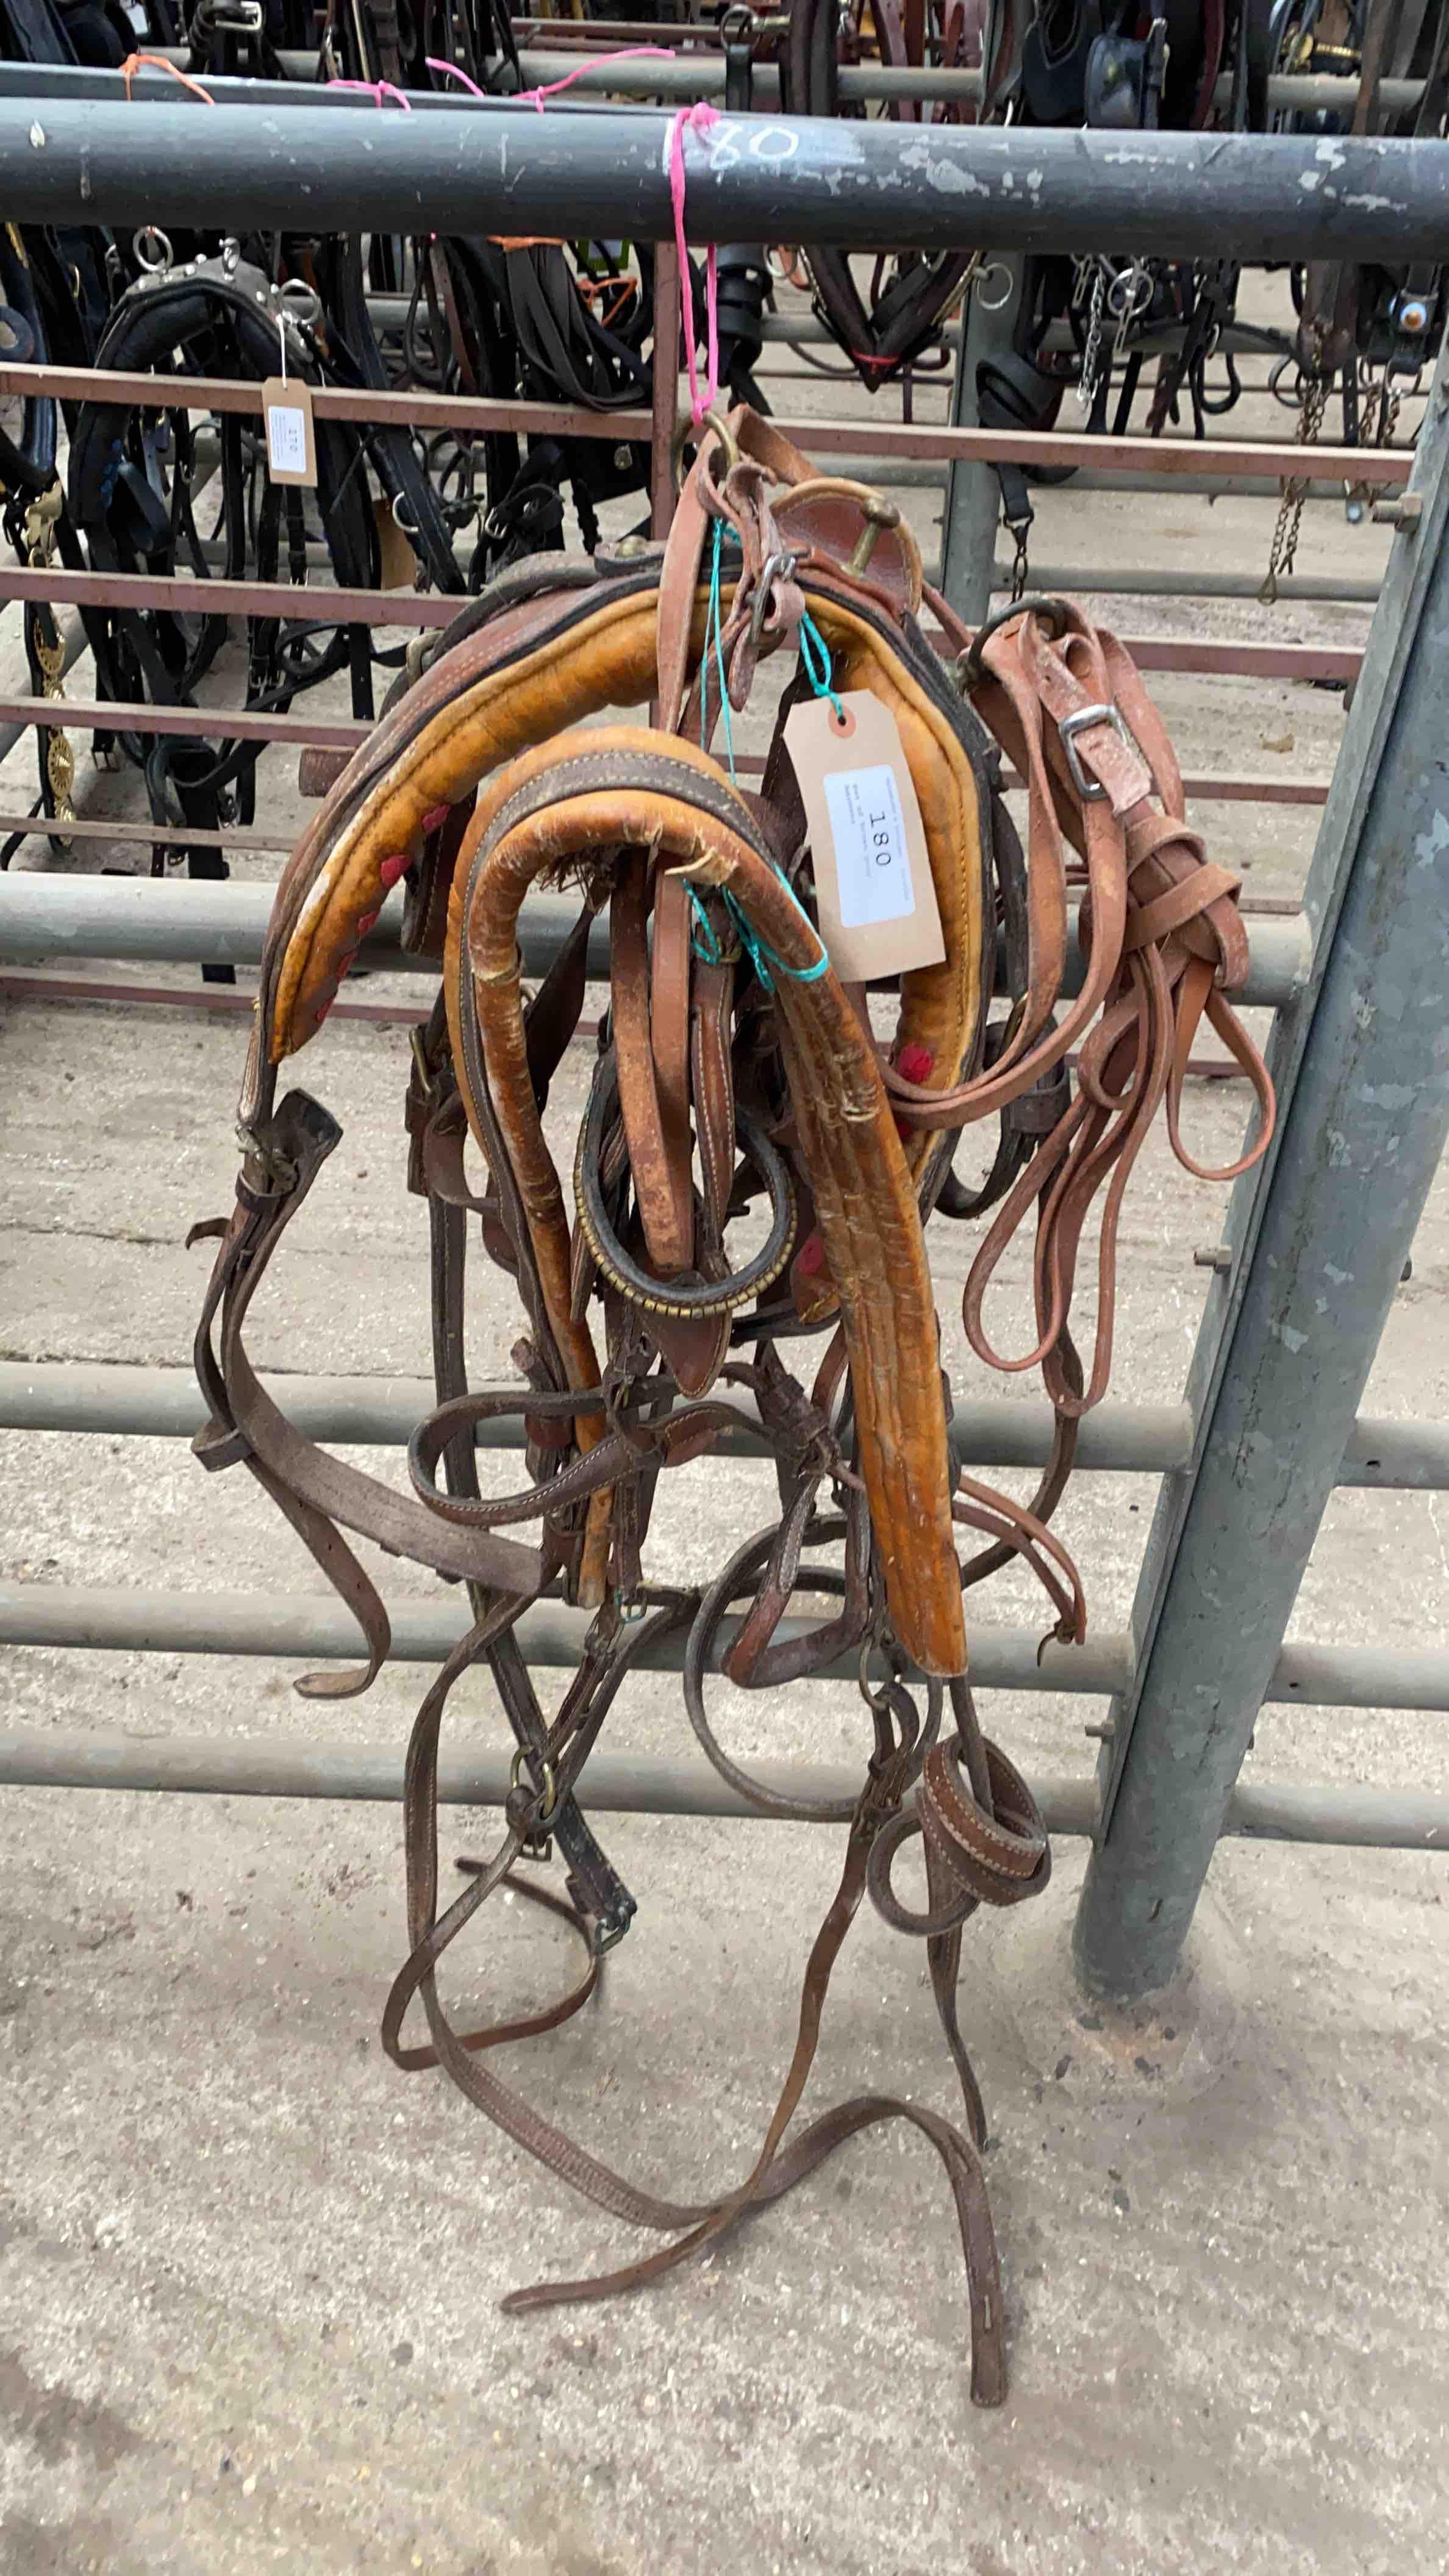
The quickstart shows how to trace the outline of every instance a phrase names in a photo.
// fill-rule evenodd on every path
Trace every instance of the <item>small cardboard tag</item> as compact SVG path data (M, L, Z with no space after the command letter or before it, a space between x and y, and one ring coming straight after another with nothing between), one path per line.
M384 494L375 495L373 506L379 544L381 583L383 589L414 587L417 568L417 559L412 546L398 525L391 500Z
M943 961L945 948L919 807L894 716L871 692L847 692L840 700L841 718L826 697L794 706L784 721L784 739L801 791L812 855L821 936L841 981L866 981Z
M262 396L269 480L274 484L315 488L318 480L311 388L304 379L272 377L263 381Z

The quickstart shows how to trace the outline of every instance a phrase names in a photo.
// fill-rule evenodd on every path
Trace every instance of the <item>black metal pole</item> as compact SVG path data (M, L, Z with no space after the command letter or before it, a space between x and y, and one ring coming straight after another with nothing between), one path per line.
M898 125L878 121L724 119L687 142L687 230L695 241L751 239L1044 251L1081 247L1187 257L1215 255L1228 237L1255 259L1432 260L1449 256L1449 146L1446 142ZM178 88L176 104L0 100L0 153L7 218L20 222L356 231L363 228L662 237L673 229L665 149L671 121L661 110L477 105L411 116L398 111L301 119L290 111L208 105Z

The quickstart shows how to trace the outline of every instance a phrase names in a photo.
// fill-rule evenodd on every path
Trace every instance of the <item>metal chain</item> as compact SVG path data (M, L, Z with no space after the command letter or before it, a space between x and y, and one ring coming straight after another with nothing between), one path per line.
M63 501L59 480L32 502L26 512L25 533L30 570L46 571L56 549L56 527ZM75 774L75 754L67 733L59 728L45 729L46 769L55 818L63 823L76 820L72 797ZM37 611L32 640L34 656L42 676L42 697L47 701L64 701L64 648L51 607L42 604Z
M1079 409L1089 417L1094 406L1099 373L1107 279L1103 264L1099 261L1094 263L1088 302L1088 316L1084 348L1076 396Z
M1261 603L1271 605L1277 600L1279 579L1293 571L1310 476L1288 478L1283 484L1280 508L1272 540L1266 574L1258 596ZM1332 380L1325 375L1309 378L1302 396L1297 443L1304 447L1316 444L1319 438Z
M1090 418L1100 385L1102 340L1108 315L1114 324L1110 364L1120 365L1126 357L1131 328L1151 303L1154 282L1148 265L1134 257L1120 269L1099 255L1078 264L1072 306L1079 310L1085 297L1087 305L1087 325L1077 392L1078 407Z

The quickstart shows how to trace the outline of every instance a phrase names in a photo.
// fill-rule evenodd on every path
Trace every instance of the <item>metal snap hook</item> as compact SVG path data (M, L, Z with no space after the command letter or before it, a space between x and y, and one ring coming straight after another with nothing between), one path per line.
M770 599L775 582L792 580L796 569L796 557L788 552L776 552L766 559L757 581L752 606L749 632L751 644L758 648L769 610Z

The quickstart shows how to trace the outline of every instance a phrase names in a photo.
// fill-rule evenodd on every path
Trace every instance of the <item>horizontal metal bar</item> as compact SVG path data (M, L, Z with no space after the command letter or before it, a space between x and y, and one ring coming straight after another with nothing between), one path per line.
M162 824L113 818L73 817L61 824L44 816L0 813L0 836L107 842L122 844L213 847L229 851L287 855L294 847L297 834L235 825L223 828ZM65 709L59 706L56 713L64 720ZM27 730L20 726L17 736Z
M29 568L0 562L0 600L80 604L118 609L161 609L198 615L277 618L432 629L445 627L456 618L463 603L455 594L417 593L409 588L382 590L340 588L321 582L309 586L277 581L252 582L178 574L151 576Z
M404 589L362 590L319 583L310 589L288 582L244 582L179 574L151 576L0 565L0 602L11 599L62 606L68 603L124 609L165 608L175 612L232 616L324 617L335 622L432 629L447 627L460 612L457 597ZM1115 595L1258 598L1261 574L1034 564L1031 575L1037 588L1076 596ZM1379 597L1380 580L1342 576L1285 576L1278 584L1279 597L1370 604ZM993 588L998 594L1012 590L1013 567L998 563ZM910 469L899 466L887 479L894 482Z
M1033 587L1078 596L1137 595L1147 597L1260 599L1263 573L1167 568L1062 567L1032 563L1030 576ZM1276 583L1277 599L1372 605L1380 596L1380 578L1343 575L1284 575ZM1010 595L1015 581L1012 565L997 563L992 592Z
M214 706L180 706L71 697L62 702L23 696L4 696L0 698L0 721L54 726L58 719L71 729L90 729L192 738L250 740L295 749L310 747L353 751L376 731L375 724L351 719L283 714L269 710ZM299 599L324 599L325 593L300 590L290 593L294 606ZM460 600L450 603L453 615L466 603Z
M566 435L615 442L648 442L652 416L646 408L605 413L585 407L468 396L319 385L313 388L312 407L316 418L418 429L422 432L451 429ZM262 409L261 382L196 376L169 378L147 372L0 362L0 396L48 395L61 402L103 401L163 409L260 417Z
M718 42L708 43L708 31L674 27L654 31L644 40L675 53L675 62L598 62L577 88L618 98L722 98L726 73ZM306 49L282 49L277 56L284 79L264 83L236 76L207 75L207 93L218 105L368 111L376 101L346 84L318 83L318 57ZM846 103L930 102L960 106L980 101L984 81L980 69L866 64L839 66L839 94ZM546 47L523 43L519 59L526 83L533 88L572 69L598 45L612 51L634 40L629 25L531 23L547 40ZM98 66L0 65L0 96L107 99L122 94L119 74ZM1269 108L1324 113L1352 109L1359 91L1356 79L1336 75L1274 74L1266 85ZM1375 93L1383 110L1398 114L1413 110L1423 96L1422 80L1390 78ZM173 82L145 68L132 75L132 95L139 101L180 105ZM779 74L773 64L757 60L752 75L756 106L779 102ZM414 113L459 106L458 91L413 91L405 94ZM156 49L177 68L186 68L191 56L180 46ZM1215 105L1232 105L1231 76L1223 76L1214 92Z
M0 1429L190 1439L206 1418L190 1369L82 1362L0 1361ZM286 1374L262 1380L304 1435L340 1445L403 1446L436 1399L430 1379ZM1077 1465L1088 1472L1176 1473L1191 1464L1193 1422L1187 1404L1133 1405L1108 1401L1093 1409L1080 1424ZM1362 1415L1350 1438L1338 1482L1348 1489L1449 1491L1449 1425ZM953 1429L965 1463L1003 1468L1040 1468L1050 1453L1054 1420L1049 1405L1033 1400L958 1400ZM736 1403L742 1427L723 1444L731 1455L767 1455L752 1401L717 1391L717 1400ZM507 1449L518 1444L518 1424L503 1420L478 1426L478 1447Z
M72 728L135 732L142 735L251 740L298 749L312 747L350 752L369 739L376 727L355 718L281 715L268 710L219 706L181 706L75 697L65 700L63 722ZM1159 671L1349 683L1356 679L1363 659L1360 649L1318 645L1274 644L1260 647L1241 640L1153 637L1124 639L1126 648L1143 672ZM61 702L26 696L0 696L0 722L54 726ZM325 602L329 594L322 590L288 594ZM927 634L949 651L939 629L927 628Z
M341 1604L324 1595L229 1592L188 1593L36 1583L0 1585L0 1644L92 1650L356 1660L360 1632ZM971 1634L971 1679L977 1687L1106 1697L1123 1688L1130 1669L1131 1642L1124 1633L1107 1633L1070 1649L1049 1642L1038 1657L1040 1629L977 1624ZM515 1632L527 1662L543 1668L577 1670L593 1615L544 1601L524 1612ZM390 1606L393 1662L442 1663L463 1633L454 1604L406 1599ZM662 1639L640 1669L677 1672L682 1666L683 1638ZM859 1657L849 1653L811 1678L857 1681ZM779 1642L806 1635L818 1621L787 1617L775 1632ZM740 1622L723 1622L711 1668L716 1670Z
M351 1661L359 1651L358 1631L342 1605L325 1596L243 1592L189 1593L35 1583L0 1585L0 1644L69 1649ZM1398 1708L1435 1713L1449 1709L1449 1649L1410 1650L1292 1645L1280 1652L1266 1696L1268 1703L1350 1708ZM1133 1667L1133 1641L1126 1630L1090 1636L1083 1646L1039 1645L1039 1630L977 1622L970 1631L971 1677L975 1687L1096 1697L1117 1695L1129 1685ZM591 1617L547 1601L525 1612L516 1631L526 1661L543 1668L577 1669ZM453 1606L406 1599L391 1608L393 1662L444 1662L462 1632ZM659 1642L644 1669L678 1671L684 1643L677 1637ZM855 1680L856 1658L847 1654L813 1679ZM779 1640L805 1635L816 1622L793 1617L780 1622ZM720 1631L712 1669L717 1669L739 1623L727 1620Z
M396 1803L402 1795L403 1762L400 1750L306 1742L242 1741L192 1736L142 1738L107 1730L46 1729L0 1734L0 1785L89 1791L148 1792ZM1449 1849L1449 1802L1413 1789L1238 1787L1223 1828L1228 1837L1369 1848ZM658 1759L595 1751L582 1782L583 1803L593 1814L634 1813L769 1821L703 1761ZM443 1751L438 1762L439 1804L473 1807L502 1806L509 1788L510 1754ZM1092 1778L1037 1778L1030 1785L1047 1830L1060 1838L1089 1838L1095 1826L1096 1788ZM750 1766L763 1785L785 1796L841 1800L857 1795L861 1774L848 1766L758 1761Z
M256 995L243 987L204 982L151 987L124 979L71 979L44 973L0 973L0 1001L63 1007L105 1005L237 1018L252 1014ZM332 1004L328 1019L387 1028L411 1028L418 1025L418 1005L347 1000ZM598 1022L579 1022L576 1038L596 1034ZM1237 1068L1228 1064L1223 1078L1237 1078Z
M783 239L869 249L883 238L914 249L1141 250L1173 258L1221 256L1225 205L1257 259L1437 260L1449 252L1449 145L1428 141L942 125L907 134L889 120L723 118L693 143L686 207L687 235L696 242ZM442 202L457 233L536 232L661 240L672 230L667 115L652 109L558 107L541 116L525 100L370 117L361 153L356 121L334 114L289 115L200 102L178 89L177 99L0 98L0 160L14 222L405 232L433 230Z
M400 1750L307 1743L230 1742L208 1737L139 1738L112 1733L46 1729L0 1734L0 1785L118 1791L151 1791L282 1798L397 1802L402 1795L403 1762ZM581 1790L590 1814L637 1813L769 1821L702 1759L656 1759L598 1750L590 1758ZM444 1751L438 1762L438 1798L443 1805L500 1807L509 1791L510 1754ZM843 1801L859 1796L864 1766L761 1762L750 1766L764 1784L788 1795ZM1037 1780L1032 1787L1049 1830L1068 1838L1090 1834L1095 1806L1094 1782L1088 1778Z
M82 1363L3 1361L0 1365L0 1428L191 1438L207 1418L190 1369ZM430 1379L376 1379L286 1374L262 1381L298 1428L311 1439L347 1445L404 1446L437 1399ZM1103 1403L1082 1420L1076 1460L1081 1469L1152 1473L1188 1465L1193 1426L1186 1406ZM952 1433L966 1464L1039 1468L1050 1455L1053 1431L1052 1409L1042 1401L957 1401ZM764 1457L770 1453L760 1431L754 1401L717 1388L715 1400L732 1404L741 1424L724 1444L730 1455ZM522 1427L515 1419L484 1423L477 1434L480 1448L518 1449Z
M1158 473L1171 485L1182 475L1210 472L1228 479L1294 476L1303 467L1304 450L1290 440L1151 438L826 418L780 416L775 425L808 454L868 455L879 472L912 461L938 468L951 459ZM313 391L317 417L432 429L475 427L559 432L632 441L648 440L652 417L644 410L607 414L542 405L408 391L392 393L321 386ZM261 385L232 379L182 378L4 362L0 364L0 395L47 395L64 402L104 399L164 408L260 415ZM1319 447L1312 451L1315 475L1325 481L1397 486L1407 482L1414 458L1406 448Z
M11 872L0 887L0 955L24 963L65 954L125 961L257 965L260 961L274 891L266 884L185 882L122 877L90 877ZM1311 938L1307 920L1300 915L1281 919L1255 917L1249 924L1250 968L1243 1000L1278 1008L1295 1000L1311 968ZM571 921L567 905L543 903L525 908L523 935L524 969L533 976L547 972ZM398 946L395 926L401 910L394 899L359 952L365 964L437 977L437 959L408 955ZM591 974L607 974L607 930L600 922L590 946ZM1063 992L1078 990L1082 963L1072 942Z

